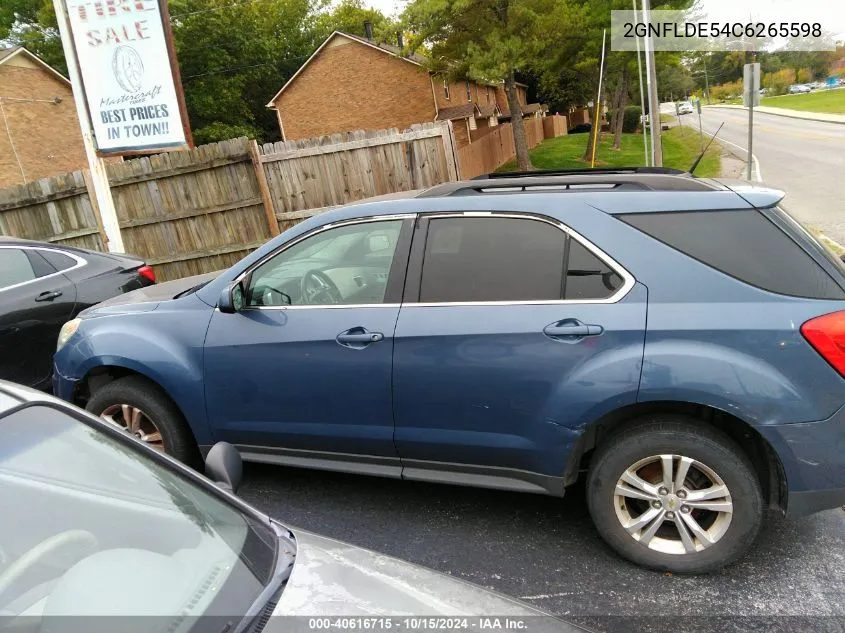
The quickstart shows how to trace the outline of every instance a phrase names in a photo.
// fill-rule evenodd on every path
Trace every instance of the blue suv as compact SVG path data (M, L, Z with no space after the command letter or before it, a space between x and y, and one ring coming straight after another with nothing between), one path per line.
M673 170L633 169L491 176L340 208L298 224L221 274L143 288L87 310L63 327L55 360L55 392L188 463L219 440L231 442L251 461L562 496L580 478L585 479L589 508L597 529L615 550L640 565L679 572L706 572L735 560L753 542L770 507L797 516L845 504L845 267L779 206L783 193L747 183L700 179Z

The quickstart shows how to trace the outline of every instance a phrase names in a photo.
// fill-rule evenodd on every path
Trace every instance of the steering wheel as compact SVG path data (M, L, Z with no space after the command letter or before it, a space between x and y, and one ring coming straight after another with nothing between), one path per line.
M338 304L343 302L343 298L339 290L333 281L324 273L316 269L308 271L302 278L301 283L301 296L304 303L313 305L318 304Z
M47 538L30 549L7 567L0 574L0 597L4 594L10 587L38 563L57 555L66 554L71 562L75 563L97 547L98 543L97 538L90 531L77 529L62 532Z

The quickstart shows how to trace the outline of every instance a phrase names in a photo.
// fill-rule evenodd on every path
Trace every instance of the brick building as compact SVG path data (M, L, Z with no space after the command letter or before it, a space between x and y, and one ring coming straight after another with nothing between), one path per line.
M21 184L52 175L84 168L87 164L70 82L59 73L22 47L0 49L0 187Z
M404 54L399 47L337 31L332 33L279 91L266 106L276 111L283 140L292 140L362 129L408 128L411 124L447 120L452 120L458 147L468 144L486 129L510 117L504 89L501 85L473 81L451 82L426 70L424 56ZM518 96L524 116L543 116L547 108L539 104L526 104L526 85L518 84Z

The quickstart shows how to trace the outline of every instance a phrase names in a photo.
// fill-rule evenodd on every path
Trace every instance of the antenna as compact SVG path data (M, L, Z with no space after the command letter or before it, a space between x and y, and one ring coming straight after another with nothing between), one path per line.
M710 146L715 139L722 127L723 127L725 123L724 120L717 130L713 135L710 140L705 147L700 153L697 157L688 172L692 175L694 171Z

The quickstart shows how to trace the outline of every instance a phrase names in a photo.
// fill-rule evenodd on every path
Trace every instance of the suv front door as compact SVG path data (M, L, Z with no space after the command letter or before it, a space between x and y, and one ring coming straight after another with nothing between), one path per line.
M449 214L421 218L414 238L404 301L397 324L394 347L394 395L395 441L403 465L403 478L454 482L562 494L567 455L586 424L610 410L636 401L643 352L647 298L646 289L592 244L552 219L518 214Z
M400 471L394 444L391 398L391 372L394 330L399 310L413 225L413 215L389 219L371 218L335 224L288 243L244 275L246 307L233 315L215 311L206 337L204 366L207 409L215 438L237 444L246 458L261 461L352 470L398 476Z

